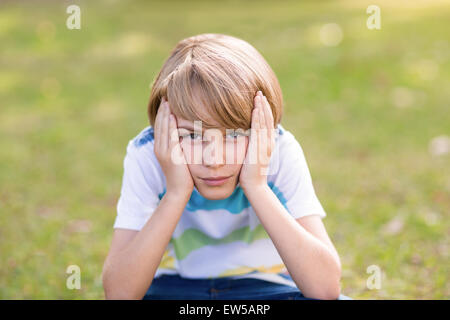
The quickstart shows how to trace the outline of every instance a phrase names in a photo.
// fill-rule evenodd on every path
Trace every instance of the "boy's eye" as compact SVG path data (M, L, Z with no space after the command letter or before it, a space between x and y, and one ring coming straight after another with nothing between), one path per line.
M192 141L202 141L203 138L201 134L194 132L188 132L183 130L179 130L179 136L180 140L184 140L186 139ZM237 137L243 136L247 136L246 132L245 132L234 131L229 133L225 134L225 139L229 141L235 141Z
M185 134L180 134L179 137L183 139L200 140L202 139L200 138L202 138L200 134L196 133L183 133Z
M239 132L235 131L233 132L229 132L231 133L226 134L226 139L231 140L238 138L240 136L246 136L246 133L244 132Z

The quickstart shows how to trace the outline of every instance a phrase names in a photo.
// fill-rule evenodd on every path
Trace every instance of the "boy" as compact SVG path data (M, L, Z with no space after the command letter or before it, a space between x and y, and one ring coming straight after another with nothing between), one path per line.
M230 36L215 34L204 34L181 40L169 56L153 85L148 110L150 125L129 143L124 163L124 174L112 244L102 272L106 298L119 299L307 299L336 299L340 297L340 259L321 221L326 214L315 194L308 168L301 148L294 136L280 125L283 104L281 90L275 74L261 55L247 42Z

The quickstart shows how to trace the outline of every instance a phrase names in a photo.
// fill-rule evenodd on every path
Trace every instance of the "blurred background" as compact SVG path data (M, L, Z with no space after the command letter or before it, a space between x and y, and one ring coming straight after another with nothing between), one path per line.
M328 214L324 223L341 257L343 266L342 293L356 299L449 299L450 127L450 2L425 0L411 1L216 1L0 1L0 299L104 299L100 273L111 241L123 170L122 164L128 141L148 125L146 110L151 83L171 50L180 39L200 33L225 33L245 39L260 51L277 74L283 90L286 107L281 124L294 134L303 147L318 196ZM81 7L81 30L68 30L66 9L71 3ZM66 289L68 265L79 265L81 272L81 290ZM368 30L366 8L377 4L381 13L381 29ZM381 289L368 289L368 266L378 266L382 272Z

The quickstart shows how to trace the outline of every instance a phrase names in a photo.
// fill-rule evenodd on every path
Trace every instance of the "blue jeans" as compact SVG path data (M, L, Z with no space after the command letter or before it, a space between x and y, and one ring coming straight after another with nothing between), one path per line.
M193 279L183 278L178 275L168 275L166 274L154 279L151 285L143 299L146 300L242 300L316 300L305 297L297 287L293 287L288 285L280 284L258 279L232 279L228 277L208 279ZM340 294L339 300L348 300L350 298ZM291 279L290 276L284 275L285 278Z

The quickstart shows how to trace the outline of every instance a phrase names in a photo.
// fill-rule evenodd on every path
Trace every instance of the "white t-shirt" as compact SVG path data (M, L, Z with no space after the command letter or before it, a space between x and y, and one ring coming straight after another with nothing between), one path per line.
M295 283L286 276L287 270L272 241L265 230L239 184L230 196L222 200L210 200L203 197L195 187L176 227L154 277L164 274L177 274L186 278L212 278L221 277L244 278L256 278L295 286ZM149 126L129 142L124 162L124 172L120 198L117 205L117 213L114 228L141 230L159 204L166 190L165 177L153 151L154 143L153 128ZM326 214L315 193L306 161L301 146L291 133L278 124L275 146L269 164L268 184L288 212L295 218L316 214L323 218Z

